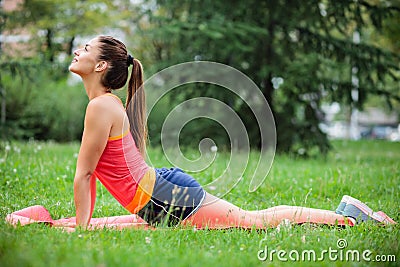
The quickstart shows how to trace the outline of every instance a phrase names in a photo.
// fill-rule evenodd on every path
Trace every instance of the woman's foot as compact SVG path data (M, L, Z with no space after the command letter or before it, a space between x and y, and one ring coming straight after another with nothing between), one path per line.
M396 222L382 211L378 211L373 213L372 217L380 222L381 222L387 225L393 224L397 224L397 222Z
M387 225L390 224L396 224L396 222L388 216L382 211L375 212L369 207L364 203L359 200L347 195L344 195L338 207L335 212L344 216L350 218L354 219L357 223L368 221L372 221L378 223L383 223Z
M373 210L364 203L357 199L347 195L344 195L338 207L335 212L342 215L345 211L347 205L351 205L354 206L363 211L363 213L369 215L373 214Z

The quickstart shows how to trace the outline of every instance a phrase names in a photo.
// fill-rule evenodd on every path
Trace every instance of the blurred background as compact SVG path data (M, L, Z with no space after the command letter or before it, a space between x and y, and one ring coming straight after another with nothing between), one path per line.
M243 72L257 84L273 111L277 130L278 151L307 156L326 154L331 148L330 139L383 139L395 142L400 141L399 117L400 113L400 1L362 0L355 1L335 0L313 0L295 1L273 0L264 1L168 0L118 0L114 1L86 0L0 0L1 9L0 18L0 138L4 140L52 140L60 142L79 141L83 128L83 116L88 99L79 78L67 72L74 50L99 34L111 35L124 41L132 55L142 62L147 77L165 68L182 62L203 60L224 63ZM171 109L184 100L199 96L207 96L223 101L235 110L246 125L252 148L260 147L259 131L249 107L230 91L212 85L192 84L177 88L160 101L155 112L151 113L148 122L151 145L159 146L162 123ZM185 125L179 139L183 145L196 147L202 138L210 137L222 148L229 148L229 141L223 128L211 120L199 119ZM122 88L117 94L124 100L125 92Z

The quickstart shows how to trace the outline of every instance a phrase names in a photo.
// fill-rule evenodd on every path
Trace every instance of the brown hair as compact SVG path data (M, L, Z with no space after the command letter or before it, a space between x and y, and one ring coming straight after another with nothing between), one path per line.
M120 89L126 84L128 77L128 68L131 63L133 64L132 70L128 85L126 103L126 111L130 124L130 131L141 154L144 156L145 154L147 135L146 110L145 99L145 94L143 86L143 71L142 66L139 60L133 58L133 62L128 59L128 55L126 47L122 42L110 36L99 36L98 40L100 44L99 48L100 52L99 60L103 60L107 62L109 66L101 80L103 86L110 89Z

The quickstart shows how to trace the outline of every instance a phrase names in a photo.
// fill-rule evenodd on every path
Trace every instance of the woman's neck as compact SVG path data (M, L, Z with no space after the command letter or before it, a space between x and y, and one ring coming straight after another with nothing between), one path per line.
M82 77L83 83L87 94L89 99L89 101L99 96L109 92L109 90L102 85L97 77L92 77Z

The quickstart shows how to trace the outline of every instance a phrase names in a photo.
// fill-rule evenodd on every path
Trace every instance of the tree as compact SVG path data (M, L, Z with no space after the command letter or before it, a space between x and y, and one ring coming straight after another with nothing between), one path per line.
M258 1L254 0L246 1L178 1L161 0L159 1L144 1L142 21L139 25L146 42L152 43L144 53L152 55L153 63L160 69L168 65L192 60L196 58L224 63L243 71L259 86L273 111L277 126L278 148L282 151L288 151L307 155L317 150L326 154L330 147L329 141L318 125L325 118L321 108L322 103L334 101L361 109L369 95L380 95L386 98L389 104L400 100L398 82L400 77L399 54L388 50L368 38L364 38L371 29L377 30L396 28L395 21L399 14L400 8L391 2L367 0L351 1L344 0L334 1L286 1L280 0ZM221 90L209 90L202 94L218 98L228 103L232 103L232 96ZM234 108L245 122L253 117L244 102ZM251 124L246 123L254 145L259 145L259 140ZM361 40L356 42L352 39L355 33L361 34ZM198 94L199 90L186 90L188 95ZM357 77L357 85L353 80Z
M60 0L23 0L16 10L7 14L7 20L6 29L11 32L15 29L20 30L22 27L30 33L30 42L36 43L37 50L41 53L45 62L55 62L55 57L62 53L71 54L76 36L92 36L107 27L114 27L113 18L119 19L117 9L113 1L87 0L70 0L66 1Z
M2 53L0 68L0 86L2 99L1 120L1 130L4 138L24 138L53 139L63 141L79 138L81 125L79 110L75 118L67 115L77 112L72 106L81 107L86 98L77 91L63 92L63 97L58 97L57 93L66 87L67 70L74 45L75 39L80 36L95 35L108 27L113 27L114 20L110 18L119 18L118 8L115 1L86 0L71 0L67 1L55 0L24 0L13 12L1 12L1 18L0 25L5 35L18 34L22 33L29 36L29 46L37 49L26 49L19 55L14 51L8 54ZM66 103L68 98L74 99L74 103Z

